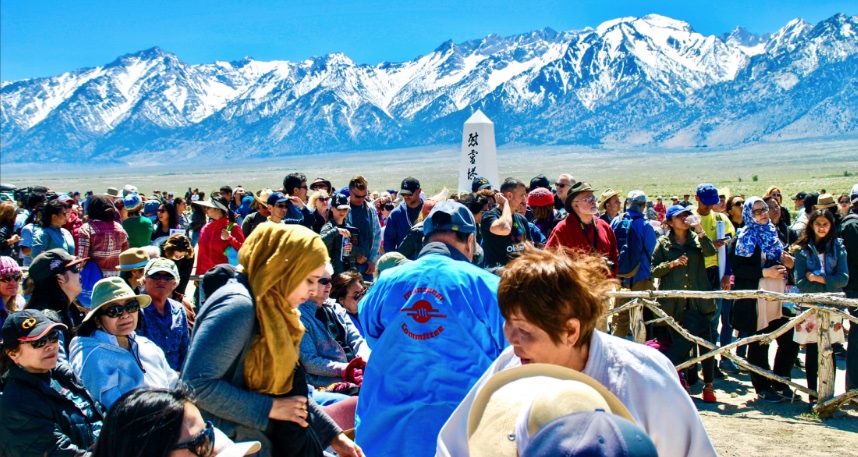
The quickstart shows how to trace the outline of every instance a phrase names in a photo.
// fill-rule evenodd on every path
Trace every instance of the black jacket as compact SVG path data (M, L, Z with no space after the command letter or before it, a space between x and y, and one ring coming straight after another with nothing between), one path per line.
M843 240L843 244L847 253L847 262L849 273L849 281L843 289L853 291L858 291L858 214L854 209L842 221L840 227L840 234Z
M104 416L104 410L88 393L67 363L59 362L54 370L44 375L32 374L17 366L12 366L4 378L5 386L0 401L0 455L7 457L52 456L85 456L88 448L94 444ZM50 379L55 379L60 385L89 401L92 418L87 418L79 407L50 387Z

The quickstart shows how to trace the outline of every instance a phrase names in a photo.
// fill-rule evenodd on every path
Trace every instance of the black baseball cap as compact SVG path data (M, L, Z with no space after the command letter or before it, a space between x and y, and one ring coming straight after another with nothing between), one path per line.
M482 177L475 177L472 182L472 192L476 192L480 190L487 189L491 189L491 184L486 178Z
M70 254L65 250L61 248L56 248L40 253L32 262L29 268L29 276L34 282L38 283L48 278L53 275L62 273L64 270L88 260L88 258L78 258Z
M16 340L25 342L38 340L46 335L53 329L57 327L65 329L68 328L64 324L56 322L47 317L41 310L27 309L11 314L6 320L2 328L2 341L9 342Z
M402 181L401 186L400 194L405 195L411 195L419 189L420 189L420 185L419 181L415 178L411 177L407 177Z
M340 209L348 209L350 206L349 197L341 193L335 193L331 198L331 208Z
M803 200L806 198L807 194L806 192L800 191L802 192L799 192L791 199L795 201L801 200Z
M550 183L546 176L540 174L532 179L531 178L530 185L530 190L538 188L545 188L551 190Z

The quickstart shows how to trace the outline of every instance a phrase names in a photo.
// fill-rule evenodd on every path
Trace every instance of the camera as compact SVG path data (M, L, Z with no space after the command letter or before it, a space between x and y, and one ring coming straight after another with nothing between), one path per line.
M613 271L616 265L615 262L614 262L603 256L602 258L605 262L606 265L608 269Z

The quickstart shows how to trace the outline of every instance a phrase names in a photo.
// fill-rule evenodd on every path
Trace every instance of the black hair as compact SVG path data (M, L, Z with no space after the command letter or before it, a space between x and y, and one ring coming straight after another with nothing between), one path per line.
M798 240L797 243L803 249L807 249L812 242L818 253L823 253L830 242L837 237L837 227L834 215L827 209L817 209L809 214L805 231ZM816 220L821 217L827 219L831 225L831 227L825 237L821 240L817 240L813 225Z
M166 209L168 216L168 227L161 227L161 231L169 232L170 229L176 229L179 225L179 217L175 205L166 201L162 201L159 206L159 210L162 205ZM157 225L161 226L160 219L157 223Z
M87 214L90 220L94 219L106 222L110 222L114 221L115 208L113 202L105 195L98 194L100 195L93 195L90 199L90 201L87 207Z
M41 213L43 204L46 200L46 195L41 193L33 193L28 196L27 202L27 206L30 210L30 213L26 220L24 225L26 225L34 222L37 215Z
M65 209L63 204L57 200L51 200L44 206L41 220L40 221L40 226L44 228L48 228L52 226L51 222L54 215L59 215L64 213Z
M189 389L180 383L175 389L162 389L140 388L132 390L119 397L107 413L98 439L92 451L92 457L124 456L129 457L167 457L180 439L184 420L186 404L194 401Z
M302 173L292 172L294 173L287 174L283 181L283 187L287 194L294 195L294 188L300 187L302 182L306 182L307 180L306 176Z
M467 207L472 214L476 215L483 211L486 206L490 202L486 196L476 193L470 193L460 199L460 203Z
M526 185L521 180L511 177L507 177L503 182L500 187L501 193L510 192L514 191L518 186L522 186L526 188Z
M15 363L7 353L17 351L20 346L21 342L16 339L9 341L0 341L0 377L3 377L8 370Z
M430 242L434 240L438 237L448 235L454 235L458 241L463 243L467 243L470 235L471 234L462 232L450 230L438 230L432 232L424 238L424 243Z
M62 314L67 312L71 304L71 300L61 287L58 278L58 274L53 274L39 283L33 282L33 291L24 309L37 309L41 310L50 309Z
M229 186L223 186L218 190L222 193L227 193L232 194L233 192L231 187Z

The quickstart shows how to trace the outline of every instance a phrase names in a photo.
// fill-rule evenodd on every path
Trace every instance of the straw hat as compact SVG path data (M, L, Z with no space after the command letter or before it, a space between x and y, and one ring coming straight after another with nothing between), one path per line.
M268 204L267 201L270 196L270 195L274 193L272 189L268 188L266 188L261 190L258 197L255 197L258 203L259 203L267 207Z
M133 248L122 252L119 256L119 264L115 269L122 271L128 271L145 267L149 260L149 256L145 250L141 248Z
M139 302L141 308L145 308L151 304L151 297L147 295L136 295L124 280L118 277L110 277L99 280L94 286L91 301L92 307L83 320L88 322L96 313L101 307L121 301L134 298Z
M819 196L817 203L815 204L814 209L820 209L835 208L837 205L836 200L833 195L829 194L824 194Z
M469 453L472 457L493 456L517 456L523 451L529 440L542 426L559 417L582 411L602 410L634 422L633 418L618 398L595 380L577 371L562 366L546 364L529 364L503 371L493 375L478 393L470 409L467 429Z
M605 212L605 205L608 200L615 196L619 196L620 192L612 189L608 189L600 195L600 202L598 208L600 212Z

